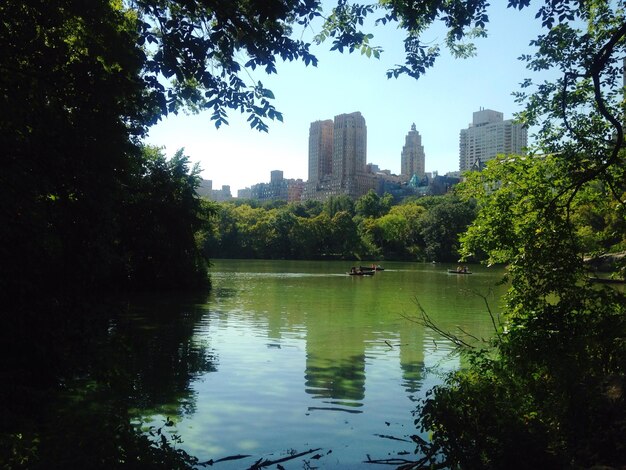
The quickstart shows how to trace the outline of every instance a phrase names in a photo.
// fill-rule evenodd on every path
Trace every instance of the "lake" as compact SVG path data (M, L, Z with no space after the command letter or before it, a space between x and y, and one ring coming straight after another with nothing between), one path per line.
M441 382L442 374L461 365L450 341L412 321L419 313L417 302L441 328L461 335L467 333L478 338L489 338L494 328L485 302L496 315L505 287L496 286L504 271L472 265L473 275L448 274L446 265L413 263L384 263L385 270L368 277L347 276L351 262L332 262L215 260L211 269L213 288L208 298L192 300L147 296L129 306L128 313L112 321L111 332L134 338L127 365L135 378L135 414L144 426L161 426L167 416L174 422L173 431L182 437L181 447L204 462L242 454L250 457L216 463L214 469L248 468L261 458L275 460L312 449L319 449L281 464L286 468L364 468L366 459L414 458L415 446L409 437L416 432L413 413L417 402L429 388Z

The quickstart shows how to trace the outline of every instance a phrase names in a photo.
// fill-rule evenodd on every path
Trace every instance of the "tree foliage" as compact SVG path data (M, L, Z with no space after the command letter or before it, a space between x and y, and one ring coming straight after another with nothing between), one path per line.
M162 114L176 112L182 107L194 110L209 110L216 125L227 124L227 109L233 109L247 113L251 127L264 131L268 129L265 118L282 120L282 116L270 102L275 96L259 82L247 81L246 70L260 68L269 74L276 73L276 63L278 56L283 60L301 60L306 64L316 65L317 60L309 51L309 44L292 36L294 24L305 29L319 14L320 2L316 0L291 0L286 2L275 0L260 2L239 1L225 2L216 1L206 2L170 0L163 1L137 0L131 3L131 9L137 12L139 24L138 44L145 47L143 78L147 85L153 101Z
M393 201L393 197L387 193L381 197L375 192L375 191L371 190L368 193L358 199L355 205L355 213L363 217L372 217L376 218L386 214L389 210Z
M247 204L222 203L217 205L216 229L205 237L204 249L211 257L230 258L304 259L337 258L374 258L404 260L454 261L458 259L459 237L475 215L474 204L464 202L453 196L440 196L426 200L432 211L421 205L420 199L404 204L388 207L389 198L376 196L365 194L354 203L348 198L330 198L324 205L324 209L309 210L317 205L308 202L301 204L294 203L278 209L254 208ZM363 207L374 207L378 217L363 217ZM381 211L380 201L388 201L382 204L385 208ZM349 209L356 207L356 214ZM348 210L338 210L344 206Z
M134 287L150 286L154 288L168 289L206 285L206 260L201 254L196 236L206 225L211 209L203 205L196 192L199 183L198 166L189 169L189 161L181 148L169 161L159 148L144 147L139 173L135 175L121 208L120 225L120 241L122 265L118 267L129 284Z
M142 63L132 45L136 37L134 20L119 9L112 9L108 2L92 2L87 6L64 0L48 9L45 2L19 2L7 1L0 6L0 57L0 143L3 153L3 170L0 175L0 221L3 227L0 239L3 260L1 278L3 292L11 292L12 299L29 299L33 291L58 293L70 285L94 279L94 269L111 250L112 226L120 190L136 157L131 140L134 130L144 118L141 83L138 76Z
M523 57L532 71L557 70L557 80L536 84L527 79L517 97L527 104L520 116L521 122L538 127L536 150L527 156L505 157L489 162L486 171L470 174L461 194L478 201L479 215L462 239L462 253L467 256L483 253L491 263L506 263L511 287L506 297L506 323L497 331L489 349L468 352L470 367L450 375L443 386L436 387L422 404L418 423L423 430L432 430L432 441L420 443L421 449L444 457L449 465L471 468L536 467L622 467L626 461L623 433L626 428L626 334L625 297L618 290L589 284L583 258L584 253L609 251L623 246L624 157L623 141L624 99L620 75L625 48L626 18L622 2L574 1L547 2L537 13L547 31L533 42L537 53Z

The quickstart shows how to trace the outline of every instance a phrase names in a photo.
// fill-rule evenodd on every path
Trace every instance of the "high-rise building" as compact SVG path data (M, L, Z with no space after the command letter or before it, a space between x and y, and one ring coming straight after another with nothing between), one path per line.
M417 175L420 178L425 175L425 157L424 148L421 141L421 137L414 124L412 124L411 129L408 133L405 139L405 144L403 147L401 155L401 175L405 181L409 181L413 175Z
M476 168L499 155L522 154L527 146L527 130L523 125L516 123L512 120L503 120L503 113L488 109L481 109L473 114L473 120L469 127L460 131L459 160L460 171L464 171Z
M366 173L367 135L367 131L365 120L359 111L348 114L342 114L334 117L334 122L333 148L332 163L332 173L334 177L344 179L353 177L360 173Z
M345 194L353 198L358 198L377 186L375 178L367 169L367 131L365 120L359 111L355 113L336 115L333 121L329 120L313 122L310 127L309 142L309 178L302 198L323 200L333 195Z
M283 171L279 170L274 170L270 172L270 182L273 183L280 183L284 180L284 175Z
M332 173L333 135L334 124L332 120L311 122L309 136L309 181L317 183L324 177Z

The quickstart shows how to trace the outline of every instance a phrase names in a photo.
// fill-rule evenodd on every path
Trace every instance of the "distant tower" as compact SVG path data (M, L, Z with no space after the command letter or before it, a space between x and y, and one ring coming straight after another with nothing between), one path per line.
M331 174L332 170L333 136L333 132L334 124L332 120L311 122L309 136L309 181L316 183L320 181L323 177Z
M283 181L284 177L283 175L284 175L283 171L279 170L274 170L270 172L270 182L273 183L279 183Z
M408 133L405 139L405 144L403 147L401 155L401 175L405 181L409 181L414 174L421 178L425 175L425 155L420 135L416 128L415 124L412 124L411 129Z
M332 172L333 178L340 178L343 180L352 178L358 174L366 172L367 132L365 120L359 111L348 114L342 114L334 117L334 141L332 162Z
M459 150L459 167L461 171L469 170L494 158L498 155L523 154L527 145L527 130L523 125L516 123L512 120L503 120L503 113L488 109L481 109L473 114L473 120L469 127L460 131Z

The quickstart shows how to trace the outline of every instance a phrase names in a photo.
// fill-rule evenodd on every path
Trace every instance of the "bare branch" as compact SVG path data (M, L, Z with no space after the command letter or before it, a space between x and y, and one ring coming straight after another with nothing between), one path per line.
M421 325L434 331L452 343L459 348L474 349L475 347L457 336L439 327L429 316L419 302L417 298L414 299L420 314L420 318L411 317L401 314L402 317L408 320Z

